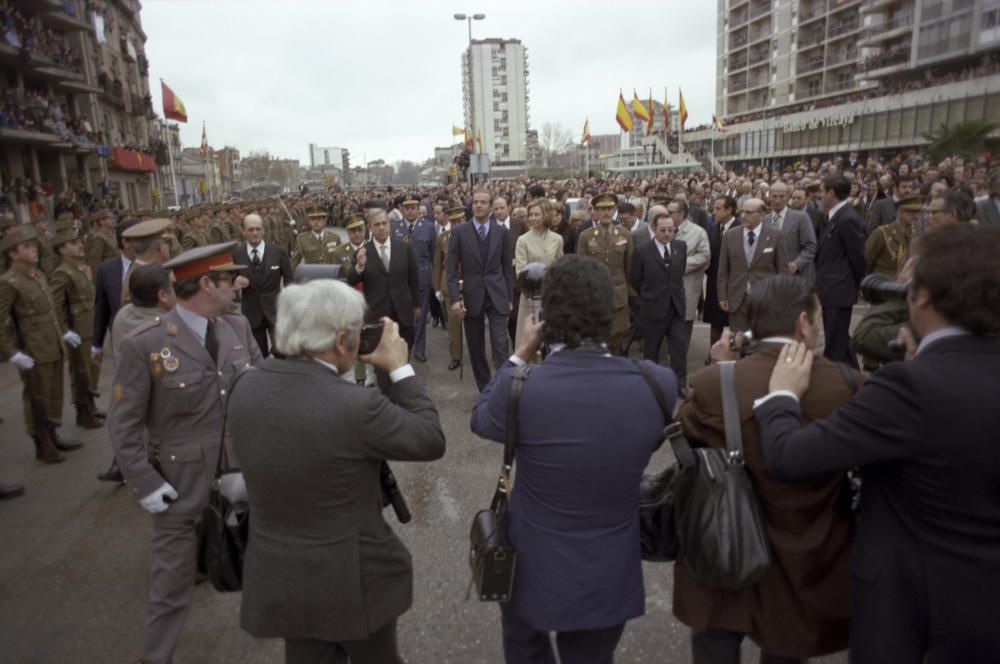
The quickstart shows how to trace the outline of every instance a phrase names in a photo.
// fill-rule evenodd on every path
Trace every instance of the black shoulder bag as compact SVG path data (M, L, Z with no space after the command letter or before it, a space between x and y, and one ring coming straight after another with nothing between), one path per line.
M249 532L249 507L244 479L241 469L224 468L225 450L225 435L228 422L228 401L224 414L222 440L214 477L211 487L208 502L201 515L198 527L199 542L198 549L198 570L206 575L213 586L218 592L234 592L242 590L242 573ZM252 369L247 369L236 375L229 389L230 399L240 378Z
M489 508L478 512L475 516L470 531L470 564L472 575L470 590L474 585L480 600L504 602L510 600L516 563L516 553L507 541L506 516L511 485L510 478L518 435L518 412L520 397L524 382L531 370L531 365L523 365L512 370L512 379L508 401L503 464L495 491Z

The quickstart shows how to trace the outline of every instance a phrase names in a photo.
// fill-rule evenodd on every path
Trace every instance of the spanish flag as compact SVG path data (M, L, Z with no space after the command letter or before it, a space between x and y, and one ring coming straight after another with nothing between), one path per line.
M581 144L585 144L589 141L591 136L589 126L589 117L585 122L582 135Z
M688 113L682 92L679 87L679 108L680 126L682 132L688 117Z
M634 123L626 105L623 95L620 90L620 94L617 106L616 115L616 120L623 131L628 132L632 130Z
M670 108L667 97L667 93L665 89L665 94L663 103L662 110L664 117L664 130L666 134L669 134L671 129L670 124L671 126Z
M634 88L634 97L631 105L632 111L636 118L640 119L646 122L650 121L650 114L649 112L638 97Z
M654 105L651 88L650 90L648 102L648 106L649 116L647 122L647 136L652 135L654 130L654 122L653 118L654 112Z
M176 120L180 122L187 122L187 115L185 106L179 97L161 80L162 102L164 114L165 118Z
M465 134L465 128L459 127L453 124L453 136L461 136Z

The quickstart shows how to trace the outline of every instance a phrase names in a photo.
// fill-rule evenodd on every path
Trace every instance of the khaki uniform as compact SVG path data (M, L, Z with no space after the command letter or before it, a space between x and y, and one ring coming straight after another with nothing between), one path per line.
M178 314L176 309L138 327L120 343L107 428L116 457L132 493L138 500L154 492L167 481L179 495L166 511L152 515L153 525L150 605L141 660L158 664L169 662L188 612L194 589L197 540L195 524L206 504L220 450L226 395L237 372L262 361L248 321L242 316L223 315L215 319L218 356L214 361L202 341ZM230 456L230 465L238 467L238 461Z
M207 224L206 229L210 244L216 244L225 242L230 240L228 230L223 222L217 219L213 219Z
M90 269L84 264L74 265L64 260L54 272L51 278L51 290L56 312L62 331L72 330L80 336L82 341L78 349L66 348L69 361L73 401L78 407L91 404L91 392L96 386L97 370L92 363L89 350L92 344L94 325L95 291Z
M630 232L614 225L607 230L601 225L581 232L578 240L576 252L581 255L590 256L602 262L609 270L614 288L615 313L608 342L609 348L617 350L629 326L628 295L628 274L632 251L632 241Z
M207 232L203 229L197 229L191 226L184 236L182 243L182 249L185 251L194 248L208 245L212 243Z
M866 241L865 253L870 272L894 278L905 262L907 256L909 244L914 234L913 228L897 220L896 222L878 227Z
M88 235L85 241L85 261L87 265L94 269L106 260L120 256L120 251L117 246L113 231L100 229L102 230L95 230Z
M168 244L168 252L171 259L183 253L183 248L175 233L171 232L167 232L163 234L163 240Z
M451 304L447 282L448 246L451 232L450 228L438 236L434 252L431 284L433 292L431 297L436 297L435 292L442 292L444 299L443 306L448 316L449 355L451 360L462 360L463 352L460 318L451 311Z
M319 240L312 231L300 233L297 237L291 261L293 269L303 262L307 264L336 264L335 251L340 244L340 240L336 233L328 229L324 229Z
M29 372L20 371L24 385L23 398L26 429L30 436L35 436L35 421L46 418L53 428L60 424L63 404L63 347L61 341L62 333L48 282L42 272L36 268L26 272L11 268L0 279L0 321L11 321L0 326L0 357L8 359L19 351L33 358L36 364ZM32 401L44 407L44 413L33 413Z
M224 220L224 224L227 230L230 240L238 240L238 241L243 239L243 234L241 226L233 219L227 216Z
M46 234L37 236L39 261L38 265L46 276L50 276L54 271L60 262L60 258L55 252L52 246L53 235Z

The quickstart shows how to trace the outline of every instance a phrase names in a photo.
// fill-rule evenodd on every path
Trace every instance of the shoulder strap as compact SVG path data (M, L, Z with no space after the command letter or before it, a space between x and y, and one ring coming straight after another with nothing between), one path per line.
M235 387L241 378L256 368L254 367L249 367L237 373L229 387L228 392L228 396L225 403L223 413L223 424L222 428L220 449L214 476L216 478L220 477L223 467L224 459L228 470L228 461L226 457L226 448L225 441L228 424L228 402L231 400Z
M513 465L518 435L519 409L520 398L524 383L531 371L531 365L526 364L517 367L511 371L512 378L507 406L503 463L494 495L491 502L491 509L497 512L498 517L502 520L506 511L508 496L510 489L510 473Z
M737 397L735 383L735 361L727 361L718 363L720 371L721 395L723 411L726 445L731 460L742 457L743 449L739 404Z
M663 414L665 426L662 437L670 444L679 463L684 467L692 466L696 460L688 442L684 437L680 424L673 421L672 413L668 409L666 399L661 387L646 370L639 361L633 359L632 361L652 392Z

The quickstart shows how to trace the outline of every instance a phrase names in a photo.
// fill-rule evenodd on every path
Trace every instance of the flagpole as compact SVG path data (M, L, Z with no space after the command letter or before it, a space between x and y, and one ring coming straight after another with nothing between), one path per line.
M175 198L175 205L180 207L179 193L177 183L172 147L172 141L170 140L169 121L165 119L164 124L165 139L168 146L168 152L171 176Z

